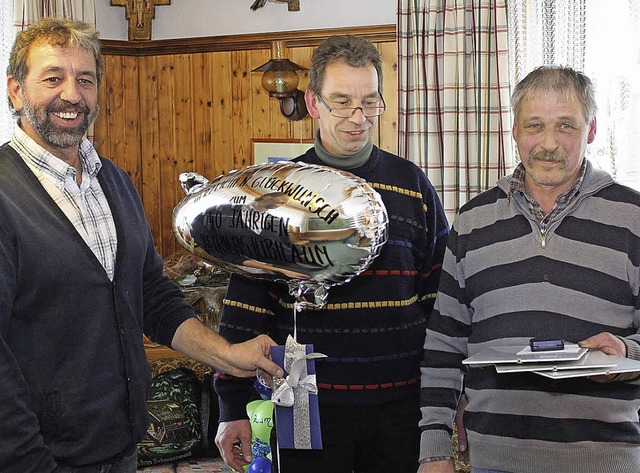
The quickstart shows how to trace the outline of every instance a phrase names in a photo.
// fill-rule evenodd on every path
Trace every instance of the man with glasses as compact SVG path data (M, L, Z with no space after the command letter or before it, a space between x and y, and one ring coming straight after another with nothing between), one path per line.
M299 343L314 345L314 351L323 353L329 357L316 363L323 450L279 450L282 472L302 471L312 473L390 472L403 473L416 471L419 439L419 376L426 323L431 313L448 232L448 225L439 199L424 173L409 161L379 149L372 141L378 118L386 109L382 94L382 66L379 52L371 43L354 36L335 36L327 39L314 52L310 69L310 82L305 98L310 116L319 122L315 145L296 161L342 169L368 181L381 195L390 218L389 237L380 254L365 272L344 285L331 287L326 305L320 310L304 310L297 315L296 325ZM219 332L232 341L240 341L259 333L267 333L282 346L294 327L292 300L285 285L251 280L234 274L229 285ZM238 471L250 461L250 426L244 409L251 394L251 385L227 376L218 376L215 384L220 397L221 417L216 441L226 462Z

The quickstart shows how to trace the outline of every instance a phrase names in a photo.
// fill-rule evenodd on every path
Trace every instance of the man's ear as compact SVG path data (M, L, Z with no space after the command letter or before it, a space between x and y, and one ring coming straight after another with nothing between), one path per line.
M11 74L7 78L7 88L8 94L14 109L17 111L21 111L24 107L23 98L23 89L19 82Z
M307 89L305 93L305 101L307 110L310 116L315 119L318 119L320 115L318 108L318 101L313 92Z
M589 129L587 143L589 144L593 142L595 138L597 129L597 122L595 116L589 126Z

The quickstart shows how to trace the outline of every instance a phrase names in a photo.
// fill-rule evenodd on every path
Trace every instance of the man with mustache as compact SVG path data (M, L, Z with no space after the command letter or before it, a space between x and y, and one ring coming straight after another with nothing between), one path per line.
M104 68L97 31L89 24L47 18L19 34L14 43L7 72L9 104L18 120L12 140L0 147L0 380L0 470L4 473L86 473L109 472L127 473L136 471L136 445L145 435L149 419L145 404L151 376L143 345L143 335L208 364L241 377L252 376L259 367L274 375L282 371L265 356L273 342L265 335L233 346L200 322L176 285L163 275L163 263L155 248L138 194L127 174L108 160L101 158L84 135L98 113L98 92Z
M585 159L586 148L596 135L596 105L592 83L584 74L565 67L539 67L517 84L512 96L514 118L513 135L522 161L511 175L498 180L497 186L478 196L461 208L448 241L434 312L428 324L422 368L422 434L419 473L455 472L450 438L457 401L468 402L464 415L472 473L548 473L553 472L630 473L640 471L640 375L635 373L554 381L532 373L498 374L492 366L466 369L461 360L491 346L527 346L532 337L561 339L617 356L640 360L640 193L620 184Z

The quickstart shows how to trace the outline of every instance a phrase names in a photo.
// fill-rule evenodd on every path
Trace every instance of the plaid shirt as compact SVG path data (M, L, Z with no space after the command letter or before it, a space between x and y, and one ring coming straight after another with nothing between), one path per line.
M549 213L545 215L544 211L538 203L525 192L525 178L526 170L520 162L514 171L510 180L510 198L513 193L517 191L521 193L525 198L529 206L530 211L540 223L541 229L546 229L547 224L557 215L564 210L578 193L586 171L586 160L583 160L580 174L576 182L572 187L562 194L556 199L556 203L554 207Z
M38 179L44 188L70 221L104 268L110 280L113 280L117 245L117 234L111 210L97 178L98 173L102 165L95 149L85 137L80 145L79 153L83 169L81 185L77 185L75 168L57 158L40 146L17 125L9 146L15 149Z

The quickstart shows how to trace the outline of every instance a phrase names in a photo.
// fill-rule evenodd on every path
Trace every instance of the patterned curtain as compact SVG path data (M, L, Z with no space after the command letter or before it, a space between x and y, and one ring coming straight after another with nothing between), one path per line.
M13 0L14 6L14 19L16 28L23 29L43 18L47 17L64 18L95 24L95 0Z
M596 140L587 148L587 156L594 164L612 174L618 181L640 190L640 167L637 163L637 151L640 147L640 37L640 1L631 0L508 0L509 44L512 84L521 79L534 68L540 65L567 65L588 75L595 84L598 107Z
M426 172L439 194L450 222L462 205L474 196L492 186L513 167L513 150L511 138L511 118L509 104L509 77L506 0L398 0L398 8L399 138L398 148L399 154L413 161Z

